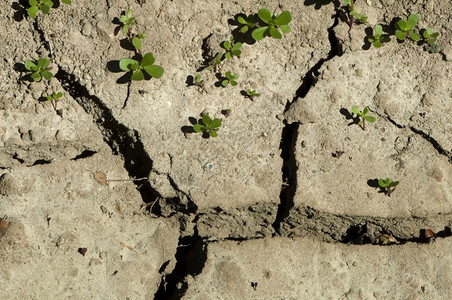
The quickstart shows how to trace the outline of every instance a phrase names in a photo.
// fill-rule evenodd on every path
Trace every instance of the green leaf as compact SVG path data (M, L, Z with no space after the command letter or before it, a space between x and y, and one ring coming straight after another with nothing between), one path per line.
M47 80L50 80L53 76L53 74L47 71L43 71L45 72L42 72L42 76Z
M141 63L142 66L147 66L152 65L155 61L155 56L151 53L149 52L144 55L142 60Z
M48 101L52 101L54 98L50 95L49 95L46 97Z
M216 131L210 131L209 133L212 138L214 138L218 136L218 135Z
M27 11L28 15L33 18L35 18L39 9L37 6L31 6Z
M202 116L202 122L203 122L205 126L210 127L209 125L211 122L211 117L210 119L209 115L206 114Z
M51 6L45 5L44 4L41 6L41 10L44 14L48 14L50 11Z
M151 76L155 78L160 78L162 77L164 73L164 69L160 66L155 65L151 65L149 66L143 66L144 70Z
M273 38L278 39L282 39L282 35L277 28L273 27L272 25L270 28L270 34Z
M399 181L394 181L396 182L392 182L391 185L393 187L397 186L399 183Z
M344 0L344 3L350 6L351 6L351 0Z
M25 66L26 69L29 70L37 70L37 67L35 63L31 61L26 61Z
M375 28L375 35L381 35L383 31L382 30L382 26L380 25L376 25Z
M291 29L288 25L281 25L280 28L282 32L286 34L290 33Z
M411 14L408 19L406 23L406 27L407 26L409 30L414 28L418 22L418 15L416 14Z
M272 17L272 14L267 8L263 8L259 10L258 13L259 18L264 22L268 24Z
M41 81L41 77L42 78L40 73L39 72L35 72L31 74L32 79L35 81Z
M229 41L225 41L223 44L223 46L226 50L230 50L231 48L231 43Z
M232 86L236 86L237 84L237 82L233 80L231 80L231 84Z
M241 49L242 45L243 44L239 42L235 44L234 45L231 50L234 52L235 51L237 51Z
M374 47L376 48L380 48L382 46L382 42L380 40L376 40L378 41L373 42Z
M387 187L386 186L386 184L384 180L383 179L379 179L378 182L379 186L383 188Z
M275 20L276 24L281 26L282 25L286 25L291 22L292 18L292 17L289 11L283 11Z
M414 41L418 41L420 40L420 36L416 33L412 31L410 31L409 34L410 38Z
M386 43L390 41L390 37L388 36L382 36L380 39L381 41Z
M244 33L248 32L248 28L249 30L248 26L244 26L239 30L243 33Z
M44 69L49 65L50 61L49 59L43 58L39 58L38 63L37 61L37 65L40 69Z
M263 26L265 27L256 28L258 29L253 30L252 35L253 38L257 41L263 40L268 34L268 31L269 27L267 26Z
M135 37L132 39L132 43L135 48L139 50L141 50L141 42L139 38Z
M243 17L239 16L237 20L239 23L244 24L246 25L247 23L245 19Z
M228 60L232 58L232 56L230 52L226 52L225 54L225 58Z
M239 74L235 73L237 74L235 74L230 78L233 79L238 79L239 78Z
M37 0L29 0L30 7L31 6L37 6L38 3Z
M364 116L364 120L365 119L370 122L372 123L376 121L376 118L372 116Z
M56 99L61 98L63 94L61 93L63 92L58 92L55 96ZM70 4L69 2L68 4Z
M226 87L229 83L229 81L230 80L226 79L222 81L222 86Z
M354 114L359 115L361 114L360 110L356 107L352 107L352 109L351 109Z
M225 74L226 77L230 79L231 77L231 72L229 71L228 70Z
M395 34L397 38L398 39L404 41L406 37L406 33L402 31L396 31Z
M206 129L205 126L204 126L200 124L194 124L193 127L194 131L197 132L201 132L205 130Z
M71 4L71 0L62 0L63 3L71 5L69 4Z
M407 25L405 21L403 20L399 20L395 25L396 29L403 31L407 31Z
M53 1L51 0L41 0L41 3L50 7L54 6L53 5Z
M131 79L136 81L140 81L144 79L144 75L142 71L140 70L138 70L132 74Z
M216 118L210 123L210 127L213 128L217 128L221 126L221 120L217 118Z
M123 58L125 59L121 59L119 63L121 71L122 70L127 71L132 70L137 68L132 68L131 65L136 65L139 63L136 60L128 58Z
M364 115L368 115L367 114L369 111L370 110L366 107L364 107L363 112L362 114Z

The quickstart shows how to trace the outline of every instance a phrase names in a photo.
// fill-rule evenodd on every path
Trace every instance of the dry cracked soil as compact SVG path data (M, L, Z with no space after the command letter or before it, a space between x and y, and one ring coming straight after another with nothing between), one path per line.
M452 299L452 1L363 0L355 2L355 9L368 17L367 24L350 23L346 5L338 0L273 1L73 0L71 6L56 0L49 14L27 15L28 0L1 1L0 144L0 297L11 299ZM134 81L118 67L120 59L134 57L133 47L120 28L119 17L130 9L136 21L131 32L144 34L142 53L152 52L165 73L162 78ZM280 40L268 37L258 42L239 30L238 16L255 15L262 6L277 14L291 11L291 31ZM421 44L410 40L398 41L394 35L394 23L412 14L419 16L416 32L428 27L439 33L437 53L428 53ZM206 68L230 36L243 44L241 56L222 61L213 71ZM53 79L34 82L25 68L25 61L49 58ZM223 121L214 139L193 131L193 125L206 113ZM379 23L392 40L377 49L367 39ZM351 107L367 108L376 119L362 130ZM389 197L378 182L382 177L400 181ZM221 87L226 71L240 74L236 86ZM56 108L45 98L53 92L63 92ZM204 82L198 86L193 84L193 75L200 73ZM245 90L255 89L261 96L248 99Z

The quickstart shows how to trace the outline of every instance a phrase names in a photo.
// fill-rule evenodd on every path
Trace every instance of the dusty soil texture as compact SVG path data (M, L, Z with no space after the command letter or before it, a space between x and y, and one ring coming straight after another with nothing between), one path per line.
M368 16L368 24L349 24L346 6L340 0L268 1L165 1L99 0L73 0L71 5L57 2L47 15L41 13L34 19L27 16L28 0L1 1L0 125L0 298L14 299L452 299L452 2L436 0L405 1L383 0L356 1L355 9ZM119 68L119 61L135 54L119 25L119 17L130 8L137 22L132 31L147 35L142 42L143 53L152 52L165 72L162 78L131 82L129 76ZM258 43L238 29L237 16L257 13L262 6L277 14L287 10L292 13L291 31L280 40L268 37ZM429 27L439 33L437 53L430 53L410 39L400 43L394 36L393 24L413 13L420 15L416 31ZM241 56L222 61L215 71L205 68L230 36L243 43ZM216 138L207 138L193 131L193 124L204 112L223 121ZM34 82L25 68L25 61L49 57L53 79ZM392 39L379 50L368 43L367 38L378 23ZM368 108L376 120L362 128L351 114L351 107ZM389 197L378 185L378 179L388 177L400 183ZM226 71L240 74L236 86L221 87ZM45 98L53 92L63 92L56 109ZM261 94L252 100L243 95L248 88ZM202 74L203 83L198 86L192 84L194 74Z

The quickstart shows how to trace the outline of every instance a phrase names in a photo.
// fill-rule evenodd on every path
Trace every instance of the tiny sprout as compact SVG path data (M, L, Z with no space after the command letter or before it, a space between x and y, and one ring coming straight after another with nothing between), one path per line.
M47 67L50 65L50 60L45 58L39 58L39 60L35 63L31 61L26 61L25 66L26 69L33 72L31 75L32 79L39 82L43 78L47 79L45 80L50 80L53 76L54 75L48 71L52 69Z
M217 53L215 57L214 57L210 63L210 64L207 68L208 70L212 70L213 69L215 73L217 71L217 67L221 62L223 55L223 53Z
M144 79L144 75L143 70L152 77L157 78L161 78L164 73L164 69L160 66L152 64L155 62L155 56L149 52L142 57L141 62L139 62L136 60L128 58L121 59L119 64L121 69L125 71L133 71L131 78L133 80L140 81Z
M438 46L435 42L440 33L436 32L432 32L434 31L430 28L428 28L423 31L422 36L423 38L425 43L424 48L425 50L431 53L436 53L440 50L438 50Z
M231 36L229 41L225 41L223 44L223 46L226 51L224 54L225 58L228 60L232 58L234 56L239 56L241 55L241 51L242 43L239 42L235 43L234 42L233 37Z
M194 78L194 85L201 86L203 84L203 80L202 79L201 74L196 74Z
M30 17L35 18L39 10L41 10L44 14L48 14L50 12L50 8L53 6L53 2L50 0L29 0L30 9L29 7L27 11L27 12Z
M253 30L252 37L257 41L263 40L266 36L270 36L276 39L282 39L282 34L279 32L278 27L285 34L289 33L291 30L288 25L291 21L292 17L289 11L282 12L279 16L275 16L266 8L261 8L258 13L259 18L267 25Z
M378 182L379 186L384 189L385 189L385 194L389 196L390 196L393 191L394 193L395 188L399 183L399 181L392 181L391 179L387 178L385 179L379 179Z
M232 113L231 109L225 109L227 110L223 110L222 113L227 119L231 114Z
M218 131L220 126L221 126L221 120L217 118L216 118L212 120L207 113L202 116L202 123L204 124L195 124L194 123L193 128L195 132L205 132L209 134L213 138L218 136L217 131Z
M240 31L243 33L244 33L248 32L250 28L254 28L256 25L255 15L251 15L246 18L246 19L240 16L239 16L237 20L240 24L245 25L241 27Z
M349 11L349 15L350 19L349 24L350 30L352 27L352 26L354 18L356 18L360 23L365 24L367 23L367 16L366 16L363 14L358 13L354 8L354 0L344 0L344 3L348 5Z
M228 86L229 82L232 86L236 86L237 84L236 78L237 79L239 78L239 74L235 73L236 74L233 74L229 71L228 70L225 74L226 77L227 78L222 81L222 84L224 87Z
M137 33L139 34L135 35L131 38L132 42L133 45L139 54L141 54L141 49L142 45L141 44L141 40L145 38L145 35L141 33Z
M375 34L374 36L368 38L368 41L373 44L374 47L376 48L380 48L383 44L383 43L391 41L390 40L390 38L388 36L382 35L382 26L380 25L376 25L374 30Z
M51 102L53 107L55 111L59 116L63 117L62 114L62 110L58 110L57 107L57 103L62 96L63 96L62 92L57 92L59 93L52 92L52 94L47 96L47 101L49 101Z
M366 120L372 123L376 121L376 118L371 116L367 116L368 112L369 114L369 110L366 106L362 112L356 107L352 107L352 112L358 116L356 117L363 119L357 123L360 125L363 131L364 129L365 131L365 122Z
M401 20L398 21L395 25L396 32L395 33L396 36L398 40L404 41L407 35L414 41L418 41L420 40L420 36L416 33L413 30L416 25L418 21L418 15L416 14L411 14L408 19L407 21Z
M258 93L254 90L247 89L249 90L246 90L247 97L248 97L252 100L250 101L254 101L254 97L258 97L261 95Z
M132 17L132 11L129 9L125 14L120 17L119 21L123 24L122 27L123 33L128 35L129 37L130 35L131 29L130 27L135 25L135 19L136 18Z

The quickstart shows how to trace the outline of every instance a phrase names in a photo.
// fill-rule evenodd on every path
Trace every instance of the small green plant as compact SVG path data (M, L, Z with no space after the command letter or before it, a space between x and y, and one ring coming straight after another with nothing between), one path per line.
M132 44L140 55L142 55L141 54L142 47L141 40L145 39L145 35L141 33L137 33L139 34L133 35L131 36L131 40Z
M53 74L48 71L52 69L48 67L50 63L50 60L45 58L39 58L39 59L36 63L32 61L26 61L25 66L26 69L33 72L30 77L35 81L41 81L42 78L49 80L53 77Z
M241 55L241 51L242 43L239 42L235 43L234 42L232 35L229 40L230 41L225 41L223 44L223 46L226 51L224 54L224 57L228 60L232 58L233 56L237 56L237 57Z
M243 25L240 30L243 34L244 33L248 32L250 28L254 28L256 25L256 20L255 15L251 15L246 18L246 19L240 16L238 17L237 21L241 24Z
M201 74L196 74L194 77L194 85L201 86L203 84L203 80L202 79Z
M376 118L372 116L368 116L369 110L367 107L364 108L362 112L356 107L352 107L352 112L357 115L358 118L362 118L361 119L358 124L359 125L361 126L362 130L365 130L365 122L366 120L372 123L376 121Z
M395 31L395 34L398 40L404 41L407 36L408 35L413 41L417 41L421 40L419 35L413 31L418 21L418 15L416 14L412 14L408 17L408 21L400 20L395 24L396 33Z
M283 35L279 32L278 27L285 34L289 33L291 29L288 25L291 21L292 17L289 11L282 12L279 16L274 16L267 8L263 8L259 10L258 15L259 17L267 26L260 27L253 30L252 37L257 41L263 40L266 36L270 36L276 39L281 39Z
M56 113L62 117L62 111L57 109L57 103L62 96L63 96L62 92L57 92L59 93L52 92L52 94L47 96L47 101L49 101L51 102L54 109Z
M249 90L246 90L247 97L251 99L251 101L254 101L254 97L258 97L261 95L258 93L254 90L247 89Z
M393 191L394 193L395 188L399 183L399 181L392 181L391 179L387 178L385 179L379 179L378 182L379 186L385 190L385 194L389 196L390 196Z
M219 64L220 64L223 57L223 53L217 53L216 55L211 61L208 67L206 68L209 70L214 70L214 72L217 72L217 68Z
M383 33L382 26L380 25L376 25L374 30L375 34L374 36L368 38L368 41L373 44L374 47L376 48L380 48L383 44L384 43L391 41L390 40L389 36L383 35L381 34Z
M144 75L143 70L152 77L156 78L160 78L164 75L164 70L161 66L153 65L155 61L155 56L151 53L146 53L142 58L140 62L134 59L126 58L121 59L119 64L121 69L125 71L132 71L133 73L131 77L132 80L140 81L144 79Z
M436 53L440 50L438 50L438 45L435 43L437 38L438 38L439 34L438 32L432 32L434 31L430 28L428 28L423 31L422 36L424 40L425 43L424 48L427 51L431 53Z
M237 79L239 78L239 74L235 73L236 74L233 74L229 71L228 70L225 74L226 77L227 78L222 81L222 85L225 87L229 85L227 84L231 84L232 86L236 86L237 84L236 78Z
M45 15L49 13L51 8L54 4L52 0L29 0L28 2L30 6L31 7L27 9L27 13L30 17L35 18L40 9ZM61 0L63 3L67 4L71 4L71 0Z
M136 18L132 17L132 11L129 9L125 14L121 16L119 20L122 24L122 30L125 35L126 33L129 38L131 35L131 26L133 26L137 23L135 23L135 19Z
M367 22L367 16L358 12L354 9L354 0L344 0L344 3L348 5L349 11L349 26L351 30L352 26L355 18L359 23L366 24Z
M204 124L195 124L194 123L193 128L195 132L205 132L209 134L213 138L218 136L217 131L218 131L220 126L221 126L221 120L217 118L216 118L212 120L207 113L202 116L202 123Z

